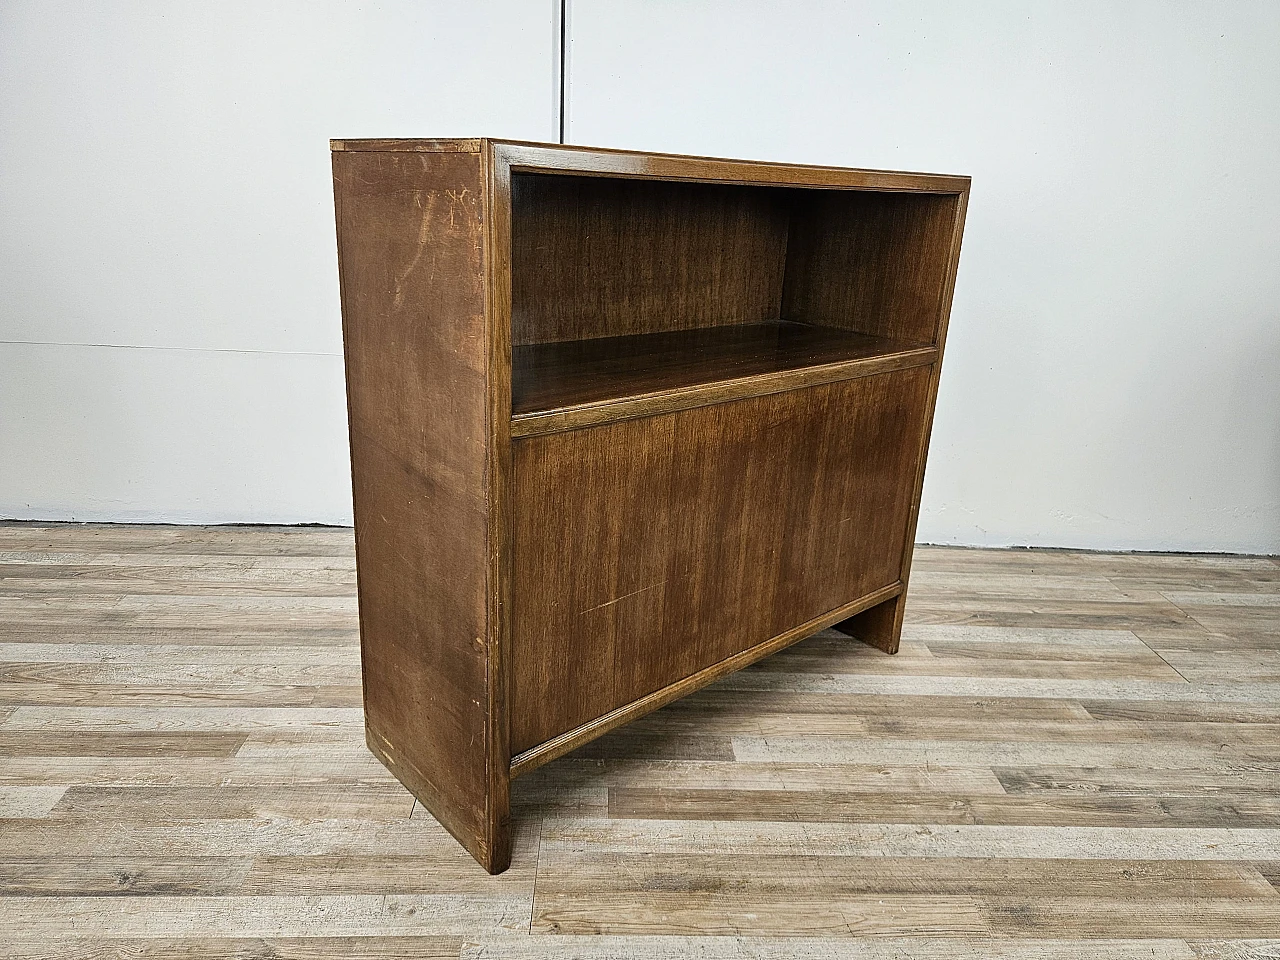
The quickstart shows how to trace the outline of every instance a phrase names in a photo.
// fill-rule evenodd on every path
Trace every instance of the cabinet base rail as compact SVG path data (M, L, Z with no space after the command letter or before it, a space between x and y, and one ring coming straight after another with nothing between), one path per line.
M678 681L622 706L516 756L511 760L511 777L515 778L564 755L589 741L701 688L724 676L739 670L824 629L831 628L856 615L901 596L905 590L902 581L897 581L870 594L837 608L781 634L731 656ZM881 637L859 637L873 646L884 649Z

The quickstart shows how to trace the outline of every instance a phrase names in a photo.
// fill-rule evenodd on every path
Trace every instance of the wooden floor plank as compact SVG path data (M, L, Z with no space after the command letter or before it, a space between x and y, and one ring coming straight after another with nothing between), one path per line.
M1188 722L1234 723L1239 724L1280 724L1280 702L1251 704L1216 701L1203 701L1193 702L1126 700L1083 700L1080 704L1092 717L1102 720L1122 720L1151 721L1163 723Z
M143 897L5 897L0 929L8 937L19 931L28 938L47 938L53 931L72 931L83 937L272 938L402 936L459 937L479 928L510 931L527 929L530 907L527 895L504 888L488 894L444 893L427 895L187 896L154 895Z
M1047 720L1029 719L994 721L989 716L928 716L915 713L892 716L861 717L855 714L794 712L753 714L748 710L711 710L700 715L692 713L670 721L660 714L640 719L631 732L633 736L643 732L647 737L702 734L726 737L786 737L802 730L806 737L866 740L930 740L1078 743L1136 743L1226 746L1265 746L1280 743L1280 718L1250 723L1187 718L1170 721L1138 718L1104 719L1091 717Z
M618 935L666 932L689 936L746 935L856 937L879 936L999 937L1042 936L1052 932L1086 939L1097 937L1227 937L1245 929L1280 930L1280 898L1250 899L1198 897L1163 901L1127 902L1110 897L1098 898L899 896L835 896L781 904L771 896L756 898L739 894L661 893L644 896L596 894L587 900L540 894L532 925L536 932Z
M1165 701L1198 703L1241 703L1272 706L1280 702L1280 683L1189 683L1185 681L1048 679L1036 678L913 676L877 676L858 673L785 673L777 669L767 671L748 669L718 681L720 689L740 691L789 690L793 692L948 697L991 698L1043 697L1052 699Z
M925 872L916 858L884 858L673 854L643 855L609 853L592 856L546 856L539 872L540 894L553 890L561 895L590 898L595 892L631 892L638 897L650 892L724 893L797 899L815 895L924 895L1069 898L1114 896L1126 900L1173 900L1202 895L1214 898L1269 898L1274 891L1254 865L1196 861L984 859L934 859Z
M225 646L173 645L138 642L85 644L69 643L0 643L0 664L24 663L29 664L41 663L63 665L99 665L147 667L157 672L145 676L149 681L168 667L197 668L208 665L225 665L229 657ZM310 646L296 647L283 642L235 652L234 659L239 664L251 664L281 668L298 665L299 659L312 669L342 672L349 668L359 668L359 650L351 648L315 648ZM117 680L100 680L96 682L122 682Z
M32 642L121 643L219 645L225 648L257 648L277 643L314 648L333 646L350 646L358 648L358 629L354 620L321 624L280 621L238 625L232 630L223 625L192 620L157 625L142 619L85 621L73 618L73 622L41 622L31 621L11 622L4 625L4 639L13 642ZM234 650L228 649L226 656L234 656Z
M463 944L460 956L465 960L683 960L925 960L1151 960L1194 960L1198 956L1187 942L1179 939L1104 940L955 938L945 937L882 937L854 938L738 936L613 936L560 934L551 936L492 938ZM1214 960L1246 960L1243 954L1214 954Z
M68 787L48 815L54 819L100 821L155 820L297 819L302 820L344 819L355 820L403 820L411 815L414 797L397 782L385 780L373 783L278 785L267 791L258 786L116 786L80 785Z
M168 756L59 756L54 764L45 756L21 757L7 756L0 765L0 784L43 786L85 785L99 787L197 787L207 789L223 786L252 786L265 791L280 785L307 785L320 787L356 783L388 783L386 769L371 755L351 750L349 756L340 757L317 751L318 756L288 759L277 756L182 757ZM988 775L990 781L998 784L993 775Z
M201 857L167 858L157 856L87 857L11 857L0 859L0 897L23 896L75 897L86 896L128 896L231 895L242 889L252 861L243 857Z
M460 865L474 864L445 830L429 817L412 817L400 821L252 819L146 821L124 820L111 823L108 830L99 822L72 819L53 824L40 820L9 820L0 831L0 858L37 857L135 856L149 852L169 857L352 856L390 855L443 857ZM535 857L539 824L521 820L516 826L516 852ZM1280 859L1270 854L1265 843L1251 846L1249 860Z
M14 671L1 667L4 677L0 687L0 702L10 706L0 707L0 721L12 713L12 707L25 705L103 707L131 704L139 708L210 705L217 706L318 707L360 708L362 693L359 682L340 683L327 677L323 683L297 684L242 680L214 683L183 676L181 682L154 683L149 679L134 683L106 683L84 677L49 679L16 679Z
M18 706L5 721L0 732L73 732L78 736L83 733L128 732L143 733L169 731L211 733L227 731L271 731L346 727L355 730L363 729L363 711L358 708L300 708L185 706L152 711L130 706L110 707L78 707Z
M917 717L984 720L993 724L1011 725L1028 720L1091 720L1093 716L1074 699L1018 697L932 696L920 694L843 694L831 692L813 693L782 688L763 690L737 690L723 683L718 683L690 697L676 701L652 716L660 717L670 730L680 731L685 724L689 730L715 714L732 712L754 716L774 714L894 719Z
M11 757L76 758L87 757L219 758L231 757L245 744L245 734L210 731L174 732L146 730L60 730L11 728L12 713L0 726L0 758ZM56 763L50 762L50 769L56 769Z
M616 819L731 821L743 820L842 823L906 823L1141 827L1235 827L1280 828L1280 796L1250 792L1216 792L1198 796L1139 796L1112 792L1081 795L1071 790L1041 790L1008 796L973 797L934 795L906 796L898 793L850 795L841 790L812 790L806 791L645 788L625 787L610 790L609 816Z
M1144 768L1117 768L1036 766L1017 768L995 768L993 772L1008 794L1023 794L1044 791L1052 793L1069 793L1082 797L1105 794L1152 798L1162 801L1169 798L1188 797L1232 796L1247 793L1269 798L1280 796L1275 771L1233 770L1226 771L1188 770L1156 770Z
M735 758L751 762L862 763L907 764L955 766L1030 766L1039 764L1104 767L1148 767L1152 769L1204 769L1209 770L1264 769L1280 772L1280 742L1261 747L1206 744L1196 745L1137 742L1106 743L1061 741L866 739L822 736L758 737L737 736L732 739Z
M157 524L57 523L50 524L3 522L0 526L0 545L9 550L100 552L120 552L134 554L197 553L213 555L346 557L353 555L354 545L350 529L337 527L223 526L194 526Z
M946 825L885 822L877 824L806 822L608 820L552 817L543 822L540 841L542 852L574 851L594 854L601 851L640 854L728 854L874 857L1056 859L1202 860L1251 862L1280 860L1280 829L1059 826L1033 825Z
M32 940L12 941L3 948L3 956L17 960L447 960L457 959L464 940L457 937L425 937L403 936L331 937L316 936L294 938L278 937L256 938L103 938L88 940L69 937L52 941Z
M243 894L256 896L362 894L438 894L444 892L483 894L509 888L517 893L531 889L536 864L532 860L517 864L496 878L479 873L457 858L449 855L342 854L334 855L256 856L239 889Z
M46 785L22 785L0 784L0 821L11 820L41 819L47 817L65 795L67 787Z
M1042 660L1012 656L1006 659L927 656L914 655L909 648L894 656L873 656L851 647L846 643L845 648L832 651L813 645L799 645L791 651L761 662L751 668L755 672L820 673L855 672L862 676L910 677L981 678L992 677L1039 680L1115 680L1183 682L1187 680L1157 654L1148 650L1138 659L1103 659L1084 661L1059 658Z
M669 761L628 758L603 762L574 756L551 768L541 768L517 780L512 788L516 795L533 792L548 793L585 786L626 787L753 790L758 789L797 790L828 789L849 793L884 793L911 794L945 792L968 796L1006 793L1005 788L992 770L984 767L904 766L861 764L754 763L738 761Z
M1163 646L1157 648L1159 655L1182 676L1191 681L1246 683L1280 683L1280 650L1237 650L1232 648L1228 637L1219 649L1210 650ZM1276 635L1280 637L1280 620L1276 627Z
M0 561L0 597L31 600L54 596L64 596L71 585L83 594L127 594L133 596L163 596L178 593L188 596L238 597L275 596L353 597L356 591L354 569L312 568L272 569L253 564L221 568L187 565L142 566L77 563L68 564L14 562Z

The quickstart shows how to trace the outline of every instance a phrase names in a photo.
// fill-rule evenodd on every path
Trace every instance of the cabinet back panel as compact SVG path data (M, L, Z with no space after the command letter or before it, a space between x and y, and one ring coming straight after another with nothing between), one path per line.
M511 749L516 754L899 579L932 367L918 368L569 432L521 439L513 443L514 507Z
M785 319L855 330L892 339L936 344L939 323L944 307L944 288L959 201L958 196L864 191L794 191L782 312Z
M518 173L512 176L512 343L516 345L618 336L779 319L788 221L783 191L754 187Z

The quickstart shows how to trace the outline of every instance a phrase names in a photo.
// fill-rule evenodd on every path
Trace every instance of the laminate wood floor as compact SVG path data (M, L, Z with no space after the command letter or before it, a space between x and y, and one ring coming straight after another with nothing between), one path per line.
M517 847L511 871L490 879L367 752L362 737L352 538L348 529L0 525L0 954L13 957L468 958L1192 958L1280 958L1280 564L1269 558L920 548L898 657L825 632L515 782Z

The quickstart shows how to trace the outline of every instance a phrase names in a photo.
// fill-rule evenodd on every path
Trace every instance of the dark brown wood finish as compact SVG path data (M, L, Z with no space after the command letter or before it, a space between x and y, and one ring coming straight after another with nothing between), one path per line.
M522 752L513 757L511 767L513 777L529 772L620 726L702 688L730 673L737 671L839 622L855 619L864 610L886 606L886 601L902 595L903 584L895 583L798 625L771 638L718 661L673 683L667 685Z
M867 334L913 342L936 343L943 309L944 288L950 264L949 255L959 196L850 191L805 191L793 205L782 315L793 320L860 331Z
M929 377L927 367L518 441L514 445L515 512L511 740L513 751L525 750L897 581L912 491L902 480L912 474Z
M530 345L513 348L512 435L525 436L682 409L930 364L937 356L936 348L815 325L776 321L692 330Z
M832 629L861 640L889 654L897 653L901 632L901 613L905 605L904 592L834 624Z
M366 707L370 746L489 870L502 870L509 859L510 778L830 624L885 650L896 650L968 178L696 158L485 140L333 141L352 435Z
M493 842L487 871L498 874L509 866L512 846L509 702L510 599L512 570L511 543L511 400L510 247L510 174L506 166L495 162L493 142L485 140L480 145L483 174L483 216L486 263L482 278L485 292L487 358L486 381L489 452L486 495L489 504L487 554L488 571L486 657L488 689L485 759L489 781L485 828Z
M938 318L935 325L938 356L933 365L916 460L916 471L912 487L913 493L903 554L900 578L905 586L909 581L929 444L941 371L941 362L952 303L969 194L966 190L957 197L951 212L950 228L941 293L937 301ZM886 606L886 610L868 612L836 626L838 630L891 654L898 652L904 619L906 599L905 592Z
M779 191L748 187L525 173L512 177L512 327L515 346L762 322L777 319L782 292L789 209Z
M480 152L419 153L334 151L333 160L341 275L359 584L366 727L369 746L488 870L504 870L510 847L502 798L492 795L489 752L507 752L489 712L496 687L490 673L490 498L486 480L493 467L487 410L490 358L487 351L482 214L484 187Z
M513 141L492 141L496 160L514 172L526 172L717 183L944 194L967 194L971 178L961 176L713 158ZM403 140L379 142L373 149L433 149L440 141ZM345 141L346 149L358 149L361 141Z

